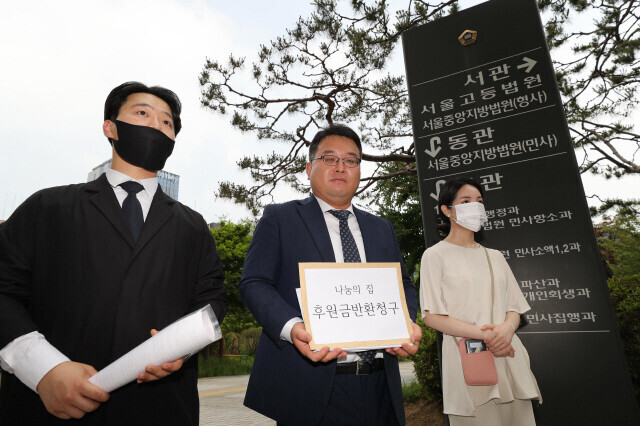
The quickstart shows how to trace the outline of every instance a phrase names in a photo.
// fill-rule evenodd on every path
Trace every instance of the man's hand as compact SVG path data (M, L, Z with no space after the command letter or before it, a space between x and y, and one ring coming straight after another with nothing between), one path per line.
M60 364L49 371L39 382L37 388L38 393L48 412L61 419L82 418L85 414L93 411L109 399L109 394L87 380L98 372L89 365L68 361Z
M309 343L312 339L311 333L307 333L303 322L299 322L293 325L291 332L291 338L293 343L300 353L314 362L327 362L340 357L347 356L346 352L339 348L329 349L329 347L325 347L318 351L310 350Z
M498 353L503 353L505 349L509 348L511 345L511 341L515 330L511 324L506 321L498 325L494 324L483 325L482 331L489 331L489 335L484 340L488 349L495 354Z
M387 348L385 352L401 357L406 357L410 356L414 354L418 351L419 347L419 343L422 337L422 332L420 327L416 324L412 323L413 332L410 338L413 345L407 343L403 343L401 347Z
M179 359L171 362L164 363L160 366L149 365L145 367L145 371L140 373L137 379L137 383L141 383L148 382L161 379L180 369L183 364L183 359ZM152 328L151 333L152 337L159 332Z

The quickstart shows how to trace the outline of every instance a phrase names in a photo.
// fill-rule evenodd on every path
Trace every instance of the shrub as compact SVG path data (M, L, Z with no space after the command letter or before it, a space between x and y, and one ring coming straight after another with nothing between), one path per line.
M608 284L611 298L615 311L617 319L617 325L621 338L636 399L640 404L640 274L636 274L620 277L614 276L608 280Z
M253 363L253 357L232 358L220 357L206 357L201 355L198 359L198 377L211 377L222 376L245 375L250 374Z
M235 355L240 354L241 350L240 341L241 339L240 334L234 332L230 332L223 335L224 345L223 354L230 354Z
M233 332L236 333L241 333L242 331L252 327L257 327L258 323L249 312L248 310L244 309L232 308L227 313L221 326L223 333Z
M596 234L601 253L609 270L608 286L611 299L616 315L617 323L636 399L640 404L640 277L640 219L636 211L622 208L613 219L606 217L604 222L595 227Z
M435 330L426 326L418 316L416 322L422 329L423 335L418 352L411 357L414 363L415 374L424 396L431 400L442 399L442 389Z
M421 385L417 382L410 382L402 385L402 391L403 399L405 403L411 403L420 400L424 398L424 392Z
M199 353L204 357L219 357L223 352L223 348L224 340L220 339L203 348Z
M247 355L255 355L257 348L258 343L262 330L260 327L253 327L245 330L241 332L240 337L240 352Z

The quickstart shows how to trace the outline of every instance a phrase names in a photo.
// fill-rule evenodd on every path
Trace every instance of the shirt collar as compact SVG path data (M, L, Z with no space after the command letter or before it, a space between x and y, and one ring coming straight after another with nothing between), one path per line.
M318 197L314 196L318 202L323 213L326 213L332 210L338 210L327 203ZM353 204L350 204L348 208L344 209L348 211L355 216L355 214L353 210Z
M122 183L129 181L135 181L143 185L144 188L152 200L158 187L158 180L157 176L149 178L141 179L134 179L127 175L123 173L110 168L106 170L106 176L109 183L113 188L115 188Z

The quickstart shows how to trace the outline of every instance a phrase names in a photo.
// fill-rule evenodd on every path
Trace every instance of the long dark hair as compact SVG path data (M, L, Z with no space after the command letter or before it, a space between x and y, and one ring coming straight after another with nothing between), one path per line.
M478 189L481 195L484 196L483 190L480 184L472 178L466 177L460 177L456 178L453 178L447 181L440 189L438 200L438 212L443 224L440 224L436 227L446 235L450 232L451 225L450 224L450 219L442 211L441 207L444 206L451 207L454 200L456 199L458 191L465 185L471 185Z

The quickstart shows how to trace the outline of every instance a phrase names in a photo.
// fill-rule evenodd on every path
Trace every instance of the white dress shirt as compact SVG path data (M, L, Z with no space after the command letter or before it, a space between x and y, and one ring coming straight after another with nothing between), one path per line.
M145 221L158 185L158 178L155 177L137 180L133 179L125 174L112 169L107 169L106 172L107 180L114 190L117 199L121 207L125 198L129 194L121 187L119 185L127 181L134 181L143 185L144 189L136 194L137 198L141 205L144 219Z
M0 350L0 366L6 371L13 374L32 390L37 392L36 388L42 378L52 369L63 362L70 361L66 356L48 342L42 334L37 331L33 331L17 338ZM145 221L158 185L158 177L136 180L118 171L111 169L107 169L106 176L109 183L112 187L121 207L127 195L126 191L118 185L124 182L133 180L143 185L144 189L136 194L142 208L144 221Z
M344 262L339 226L339 219L329 212L336 209L321 199L316 197L322 211L329 234L335 258L337 263ZM352 234L360 256L361 262L366 262L366 256L364 248L364 244L361 231L353 210L353 205L350 205L346 210L351 213L348 217L347 224ZM294 325L299 322L304 322L300 317L294 317L286 323L281 332L280 339L293 343L291 337L291 331ZM355 353L350 353L345 357L339 358L337 362L352 362L362 359ZM382 354L377 354L376 357L382 357Z

